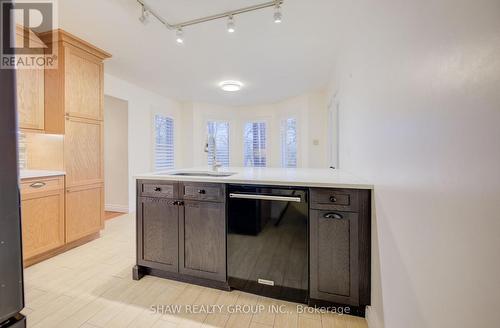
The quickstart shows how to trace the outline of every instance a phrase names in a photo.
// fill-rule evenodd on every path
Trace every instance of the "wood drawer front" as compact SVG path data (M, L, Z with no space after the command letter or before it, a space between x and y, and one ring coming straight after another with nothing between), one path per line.
M160 181L150 181L146 180L144 181L139 181L139 192L140 196L154 197L165 198L178 198L178 185L176 182Z
M212 201L217 202L225 202L225 187L223 184L201 183L181 183L181 192L183 196L183 199L190 200Z
M20 186L21 196L23 196L35 193L54 191L64 189L64 176L58 176L56 177L35 178L25 179L21 180Z
M310 189L310 206L312 209L329 210L354 211L358 211L359 207L359 198L357 190L345 189L335 189L315 188Z

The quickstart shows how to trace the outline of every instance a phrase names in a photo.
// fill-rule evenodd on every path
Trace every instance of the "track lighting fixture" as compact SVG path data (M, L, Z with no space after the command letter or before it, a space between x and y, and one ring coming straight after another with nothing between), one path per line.
M227 31L230 33L234 33L236 30L234 19L232 15L228 17L227 26Z
M142 5L141 12L141 16L139 17L139 21L144 24L147 24L149 21L150 12L146 9L144 5Z
M182 28L178 28L176 32L176 42L179 44L183 44L184 42L183 32Z
M139 18L140 21L145 24L149 21L149 17L152 16L160 23L164 25L168 30L176 32L176 42L180 44L184 44L183 30L184 28L199 24L221 19L227 19L227 24L226 28L228 33L233 33L236 31L236 27L234 19L234 16L243 14L268 8L275 8L274 17L274 23L281 23L282 19L281 6L285 0L274 0L234 10L212 15L210 16L202 17L174 24L169 23L160 15L156 12L144 1L148 0L136 0L141 6L142 12Z
M282 22L282 16L281 9L280 5L277 5L275 8L274 18L274 22L278 24Z

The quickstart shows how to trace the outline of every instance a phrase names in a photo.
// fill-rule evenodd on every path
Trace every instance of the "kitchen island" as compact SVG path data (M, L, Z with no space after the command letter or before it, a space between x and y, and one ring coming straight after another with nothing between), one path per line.
M370 304L370 273L371 195L373 186L347 173L331 169L230 168L214 172L204 167L138 175L137 180L137 264L132 271L135 280L147 274L226 290L237 289L265 296L314 305L334 305L349 306L353 314L364 315L364 307Z

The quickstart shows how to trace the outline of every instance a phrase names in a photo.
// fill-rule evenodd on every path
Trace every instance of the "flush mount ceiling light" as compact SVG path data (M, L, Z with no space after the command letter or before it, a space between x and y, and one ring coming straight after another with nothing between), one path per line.
M219 87L220 86L222 90L229 92L234 92L239 91L242 89L243 85L243 83L239 81L231 80L226 80L228 81L223 81L219 83Z
M142 13L138 20L146 24L150 16L154 17L169 30L176 31L176 42L180 44L184 43L184 39L182 35L183 29L186 27L221 19L227 19L227 31L230 33L234 33L236 29L234 21L234 16L243 14L272 7L275 8L274 16L274 23L281 23L282 19L281 6L284 2L284 0L275 0L255 5L213 15L199 18L175 24L170 24L149 6L144 2L147 0L136 0L142 7ZM180 30L181 37L178 36Z

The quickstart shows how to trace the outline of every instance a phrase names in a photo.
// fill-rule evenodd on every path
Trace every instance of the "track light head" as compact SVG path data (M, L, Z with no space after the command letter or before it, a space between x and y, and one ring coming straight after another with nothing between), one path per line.
M228 33L234 33L236 30L234 19L232 15L228 17L227 25L227 29Z
M274 18L274 22L278 24L282 22L282 16L280 4L275 7Z
M144 7L146 6L142 6L141 11L141 16L139 17L139 21L144 24L147 24L149 22L150 12Z
M178 44L182 44L184 43L184 39L183 32L182 28L178 28L176 32L176 41Z

